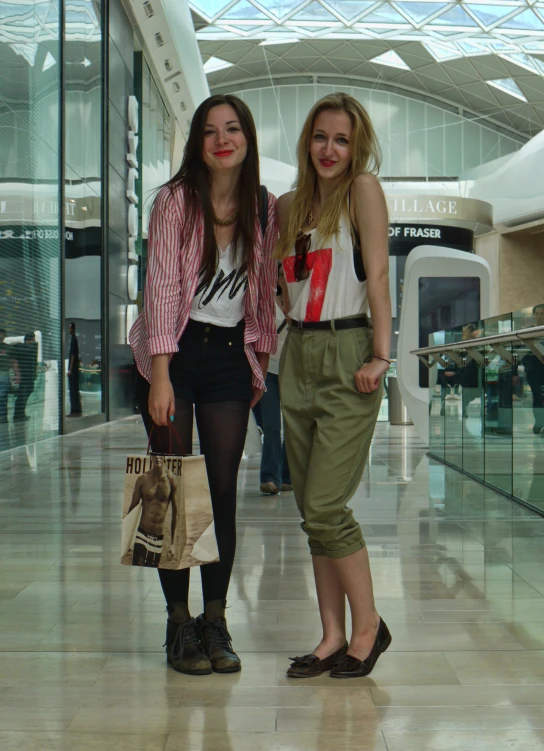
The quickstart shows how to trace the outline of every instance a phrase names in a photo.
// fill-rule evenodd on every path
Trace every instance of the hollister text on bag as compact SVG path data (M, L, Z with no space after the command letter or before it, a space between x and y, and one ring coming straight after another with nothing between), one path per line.
M121 563L128 565L170 569L180 569L217 561L219 556L216 542L211 501L205 465L203 456L178 456L149 455L145 456L128 456L126 460L123 511L121 554Z

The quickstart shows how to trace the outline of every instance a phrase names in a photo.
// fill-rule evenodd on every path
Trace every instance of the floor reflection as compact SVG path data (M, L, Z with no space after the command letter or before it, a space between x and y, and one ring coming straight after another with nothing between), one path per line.
M145 450L144 433L136 417L77 434L0 453L3 522L0 539L0 745L3 751L57 749L136 751L354 751L502 749L505 736L515 751L543 748L544 691L540 690L544 673L544 520L428 457L413 429L379 424L364 479L352 504L369 546L378 605L392 632L393 644L369 679L335 682L326 675L308 682L290 682L285 675L290 655L307 652L319 639L319 623L309 555L292 494L260 496L257 459L245 459L239 480L238 549L227 612L231 632L244 667L239 676L186 677L166 668L163 650L165 618L162 594L154 572L119 565L120 515L125 454ZM191 610L196 616L201 610L199 576L194 575L191 591ZM538 473L525 489L530 497L541 494ZM541 471L535 450L526 468Z

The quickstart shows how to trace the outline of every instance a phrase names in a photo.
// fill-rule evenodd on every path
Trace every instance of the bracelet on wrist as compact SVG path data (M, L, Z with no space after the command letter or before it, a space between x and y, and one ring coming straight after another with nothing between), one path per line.
M373 359L377 359L382 361L388 363L388 365L391 365L391 361L385 358L375 355L373 355Z

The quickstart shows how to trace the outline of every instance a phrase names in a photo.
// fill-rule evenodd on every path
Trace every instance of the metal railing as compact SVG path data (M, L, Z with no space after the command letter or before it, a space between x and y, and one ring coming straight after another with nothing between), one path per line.
M544 339L544 326L535 326L516 331L433 346L416 349L409 353L417 356L426 367L431 368L437 363L446 368L445 356L459 366L464 364L463 357L468 357L474 360L478 365L483 367L486 363L485 348L489 348L509 363L513 362L515 355L503 345L514 343L519 344L523 343L533 352L540 361L544 364L544 346L539 340Z

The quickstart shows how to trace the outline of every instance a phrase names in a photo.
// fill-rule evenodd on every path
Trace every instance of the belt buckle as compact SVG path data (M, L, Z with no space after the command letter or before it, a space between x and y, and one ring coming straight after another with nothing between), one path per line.
M303 322L298 320L296 322L296 328L301 329L303 328Z

